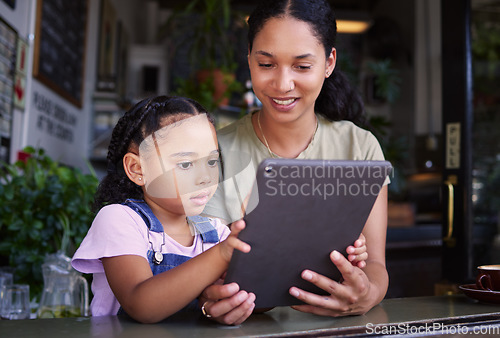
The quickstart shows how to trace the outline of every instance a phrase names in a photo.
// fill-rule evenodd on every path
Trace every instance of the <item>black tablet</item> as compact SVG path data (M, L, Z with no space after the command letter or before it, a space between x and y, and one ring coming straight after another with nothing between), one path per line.
M301 304L301 301L289 295L289 288L293 286L319 294L327 294L312 284L303 280L300 275L304 269L310 269L337 281L341 275L329 258L331 251L336 250L346 255L346 248L359 237L381 188L392 168L388 161L338 161L283 159L266 159L257 167L256 180L248 205L253 207L247 209L245 216L246 227L238 237L252 246L250 253L234 252L224 283L237 282L241 290L256 293L256 307L260 308Z

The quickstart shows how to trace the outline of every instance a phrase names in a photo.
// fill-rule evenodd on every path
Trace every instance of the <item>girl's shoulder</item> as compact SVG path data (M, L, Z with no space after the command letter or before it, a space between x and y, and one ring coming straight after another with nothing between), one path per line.
M114 204L110 204L103 207L98 211L97 215L112 215L129 214L133 214L129 212L134 210L131 209L131 208L125 205L116 203Z
M140 224L144 223L143 219L133 210L129 207L125 205L121 204L110 204L101 208L98 212L95 218L93 223L97 223L118 224L122 223Z

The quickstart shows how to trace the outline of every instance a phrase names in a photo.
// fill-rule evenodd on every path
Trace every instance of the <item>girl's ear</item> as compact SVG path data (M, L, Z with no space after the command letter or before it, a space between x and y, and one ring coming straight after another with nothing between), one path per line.
M142 186L145 184L144 181L141 164L140 161L140 157L133 153L129 152L124 155L123 161L123 166L126 174L131 181L140 186Z

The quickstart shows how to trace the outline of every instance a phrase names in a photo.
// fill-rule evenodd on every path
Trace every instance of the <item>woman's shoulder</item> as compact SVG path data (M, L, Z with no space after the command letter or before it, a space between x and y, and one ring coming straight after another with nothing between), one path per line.
M370 131L358 126L352 122L344 120L340 121L330 121L323 117L319 118L321 129L321 144L328 145L338 154L342 154L340 157L358 160L383 160L384 158L382 150L378 141L374 135Z
M358 126L354 123L350 121L346 120L336 121L331 121L319 115L318 116L319 124L324 127L328 131L333 131L335 132L326 134L332 137L339 137L344 139L347 136L363 140L370 139L374 138L373 134L368 130Z
M237 141L251 137L251 114L247 114L241 118L218 130L217 135L219 143L224 144L232 144Z

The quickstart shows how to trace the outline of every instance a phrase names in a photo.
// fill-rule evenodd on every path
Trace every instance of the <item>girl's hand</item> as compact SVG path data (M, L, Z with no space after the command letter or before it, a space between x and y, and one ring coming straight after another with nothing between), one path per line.
M245 222L242 220L234 222L231 226L231 232L229 236L223 241L218 245L222 256L224 260L228 263L230 262L234 249L236 249L242 252L247 253L250 251L251 247L246 243L238 239L239 234L245 227Z
M366 242L365 236L361 233L358 239L354 242L353 246L349 246L346 250L348 254L348 259L352 265L363 269L366 265L366 261L368 257Z
M207 317L222 324L231 325L239 325L247 319L252 313L255 306L255 294L240 290L238 284L232 283L223 285L224 274L216 283L207 287L202 293L199 298L199 304L203 307ZM231 233L224 241L219 244L221 256L229 263L235 248L245 253L250 252L251 246L236 238L245 227L245 223L242 219L231 224Z
M240 290L238 284L233 283L222 285L223 281L221 278L220 280L212 285L207 287L199 298L199 304L203 304L206 313L213 320L219 323L227 325L239 325L245 321L253 312L255 305L255 294Z

